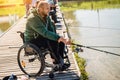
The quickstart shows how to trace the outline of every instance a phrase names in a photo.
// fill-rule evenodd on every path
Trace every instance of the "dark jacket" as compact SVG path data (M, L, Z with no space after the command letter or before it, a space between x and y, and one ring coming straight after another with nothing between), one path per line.
M26 29L24 34L25 38L25 42L28 42L38 37L43 38L45 38L56 41L61 37L59 35L55 33L54 27L49 16L46 17L46 22L44 21L43 20L40 15L39 16L36 10L33 10L32 14L31 12L30 14L27 21L26 25Z

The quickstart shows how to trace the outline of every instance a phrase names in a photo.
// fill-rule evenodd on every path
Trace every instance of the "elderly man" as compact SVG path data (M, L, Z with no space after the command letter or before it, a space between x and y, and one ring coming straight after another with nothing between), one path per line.
M37 12L36 10L29 15L26 25L25 36L25 42L29 42L34 44L40 48L41 47L47 48L53 52L57 58L58 60L55 59L53 55L51 55L52 60L53 58L53 63L56 64L58 64L62 62L64 65L63 61L64 63L63 59L64 61L63 57L64 53L64 47L66 43L67 45L69 41L68 41L62 37L55 33L55 31L52 23L50 18L49 17L50 6L49 6L48 2L44 1L40 1L37 6ZM62 61L60 60L62 57Z

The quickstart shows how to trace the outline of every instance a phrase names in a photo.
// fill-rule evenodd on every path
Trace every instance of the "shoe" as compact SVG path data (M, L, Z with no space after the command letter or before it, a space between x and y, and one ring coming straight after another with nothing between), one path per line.
M54 72L59 71L63 71L67 70L70 66L70 64L66 64L65 62L61 68L59 64L55 64L55 67L53 69Z
M61 71L63 71L67 70L70 66L70 64L67 64L65 62L61 69Z
M56 64L52 71L54 72L59 71L59 65Z

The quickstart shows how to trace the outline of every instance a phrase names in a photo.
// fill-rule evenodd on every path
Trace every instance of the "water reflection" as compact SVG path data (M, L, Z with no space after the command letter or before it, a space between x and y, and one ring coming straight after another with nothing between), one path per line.
M95 37L97 38L99 36L103 37L104 35L108 36L106 35L110 36L109 35L116 37L113 35L117 35L116 36L120 33L120 26L119 28L120 22L120 9L104 9L106 10L101 10L99 11L99 15L98 17L98 13L97 11L85 10L78 10L73 13L74 14L73 17L75 14L76 20L75 22L79 21L78 22L78 24L71 24L72 32L71 34L75 35L76 32L76 35L79 35L77 34L82 35L80 36L84 38L82 39L86 38L90 38L91 36L91 38ZM87 41L87 46L88 45L90 44L88 42L91 40ZM116 43L118 46L120 42L118 41L116 42L119 42L119 43ZM109 39L105 39L109 41L111 40ZM85 42L87 39L84 40ZM78 38L80 37L75 37ZM111 39L113 40L112 37ZM74 28L72 28L73 26ZM76 29L74 30L72 29ZM74 32L72 31L76 31ZM76 40L78 40L77 38ZM103 41L104 42L104 38ZM94 43L96 43L95 41ZM102 43L104 44L106 43ZM90 45L92 45L91 43ZM100 45L102 45L101 43ZM119 37L118 38L119 40Z
M10 27L10 23L8 22L4 22L0 23L0 29L1 33L5 31Z
M120 48L110 48L109 46L116 47L120 47L120 27L120 8L120 4L119 0L111 0L109 1L102 1L95 4L95 2L89 3L86 4L82 3L79 5L73 4L73 6L77 6L73 13L67 12L67 14L65 14L65 17L69 20L65 20L71 25L69 28L71 35L72 39L74 39L76 43L77 43L88 46L107 46L109 47L94 47L98 49L104 50L118 54L120 54ZM86 70L89 75L89 80L120 80L120 66L119 68L120 62L120 57L109 54L88 49L85 49L84 47L84 52L79 55L85 59L86 59L86 65L87 63ZM76 9L80 7L83 9Z
M14 14L14 15L9 14L9 16L4 16L0 17L0 35L5 32L8 28L14 24L19 18L18 16Z
M76 42L83 45L90 46L113 46L120 47L120 9L118 8L114 9L109 9L91 10L87 10L81 9L83 10L77 10L72 13L71 12L71 16L74 16L73 19L71 18L73 17L66 17L70 20L73 20L70 27L69 28L72 38L75 39L75 43ZM120 66L119 68L120 62L120 57L109 54L104 53L92 50L86 49L85 48L83 54L80 54L80 56L86 59L87 63L86 69L89 75L89 80L119 80L120 78ZM103 50L104 50L118 54L120 54L120 48L112 48L106 47L108 48L98 47L94 47ZM77 24L74 24L74 21L77 22ZM65 14L68 15L70 14Z
M79 22L78 25L71 25L74 26L79 27L77 26L82 27L95 27L99 28L97 27L104 28L109 28L116 29L120 29L119 24L120 26L120 9L105 9L101 10L79 10L75 11L73 17L75 14L76 19L75 23L77 20Z

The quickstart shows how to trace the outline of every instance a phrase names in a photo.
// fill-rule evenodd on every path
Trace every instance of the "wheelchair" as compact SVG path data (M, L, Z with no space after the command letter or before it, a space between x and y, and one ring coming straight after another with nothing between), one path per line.
M23 41L23 45L19 48L18 52L17 57L18 64L22 72L29 76L29 77L33 77L40 76L42 74L46 67L52 68L51 69L49 72L49 78L54 78L54 72L58 71L62 71L62 68L63 64L61 63L55 65L54 63L53 65L53 62L50 56L50 52L53 56L54 54L47 49L39 48L35 45L30 43L25 43L24 38L24 33L20 31L16 32L19 33L20 33L20 37L21 37ZM71 64L70 63L67 53L68 53L68 49L69 48L65 47L64 54L64 63L67 64L67 69L69 68ZM55 59L58 59L55 57L54 55Z

